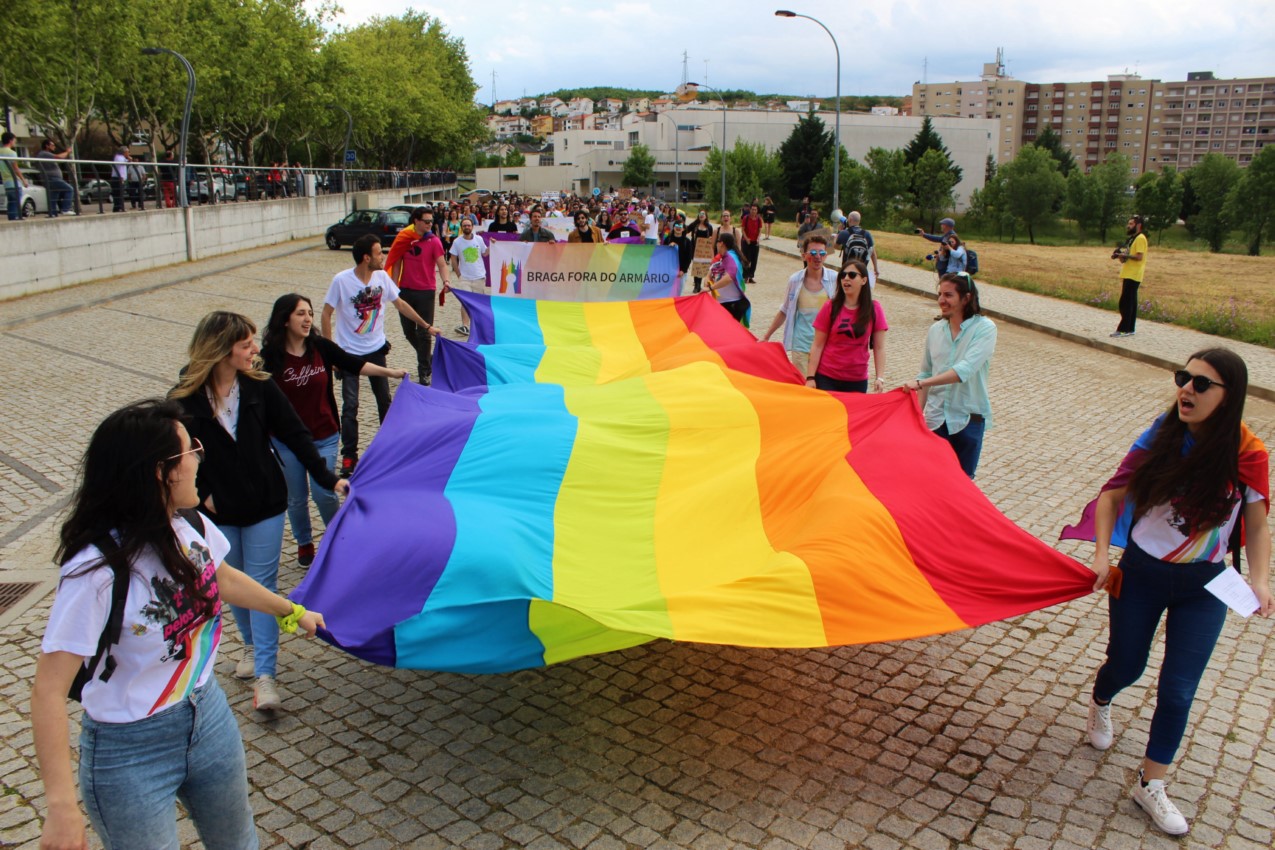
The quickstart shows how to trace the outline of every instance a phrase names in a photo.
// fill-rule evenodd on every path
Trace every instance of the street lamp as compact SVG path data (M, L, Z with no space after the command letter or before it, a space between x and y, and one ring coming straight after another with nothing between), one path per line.
M665 113L659 113L660 116L668 118L673 121L674 129L675 159L674 204L675 209L680 201L680 127L675 116L665 111Z
M346 206L346 198L348 190L347 177L347 169L348 165L347 158L352 140L353 119L351 113L344 107L335 102L328 105L334 108L338 109L346 115L347 119L347 129L344 146L342 152L342 177L343 211Z
M184 208L189 206L187 178L187 142L190 116L196 85L195 73L189 61L182 55L170 49L159 47L145 47L141 52L145 55L155 55L166 54L176 57L183 65L187 73L188 83L180 133L179 152L179 205Z
M726 160L727 136L726 124L727 118L727 109L726 102L723 96L705 82L704 84L689 82L687 84L697 88L701 85L708 89L720 98L722 102L723 122L723 137L721 171L721 211L727 210L726 197L726 173L727 169Z
M839 128L840 106L840 60L839 45L830 30L819 20L810 16L786 10L777 10L774 14L779 17L792 18L803 18L813 21L825 31L833 41L836 58L836 95L834 143L833 209L839 209L839 158L841 149Z

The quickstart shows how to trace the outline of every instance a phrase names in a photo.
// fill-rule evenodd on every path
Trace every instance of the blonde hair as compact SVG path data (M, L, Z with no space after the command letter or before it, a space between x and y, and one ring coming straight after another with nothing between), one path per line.
M179 382L169 393L169 398L184 398L198 392L207 382L215 366L230 354L235 345L248 337L255 336L257 329L251 320L241 314L225 311L214 311L201 319L196 328L189 347L189 361L184 369ZM269 380L270 374L259 369L261 361L257 357L251 370L240 374L256 380Z

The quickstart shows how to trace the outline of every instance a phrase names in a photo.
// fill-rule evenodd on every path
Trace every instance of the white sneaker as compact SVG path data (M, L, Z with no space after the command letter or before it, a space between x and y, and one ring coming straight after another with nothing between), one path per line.
M240 660L236 665L234 672L234 677L243 680L248 680L254 678L255 668L255 655L253 646L248 646L244 650Z
M1142 782L1143 773L1140 769L1131 795L1133 799L1151 818L1156 825L1164 832L1171 835L1182 835L1187 833L1189 829L1188 823L1182 814L1167 796L1164 781L1159 779L1151 780L1144 786Z
M1091 696L1087 725L1087 731L1091 745L1097 750L1106 750L1112 745L1114 733L1111 717L1111 704L1098 705Z
M254 708L259 711L273 711L281 707L281 698L277 689L274 677L270 676L261 676L256 679L254 690Z

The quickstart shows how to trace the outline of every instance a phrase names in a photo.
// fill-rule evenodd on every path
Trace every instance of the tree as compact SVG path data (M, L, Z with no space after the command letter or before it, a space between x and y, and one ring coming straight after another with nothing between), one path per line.
M926 151L933 150L939 152L947 163L954 176L953 186L960 182L963 175L962 170L952 162L951 156L940 135L934 130L930 117L925 115L922 125L917 134L909 143L904 150L906 163L914 168L924 155Z
M526 156L516 148L511 148L506 154L502 164L507 167L517 167L526 165Z
M726 155L726 208L734 208L745 202L764 195L781 196L784 184L784 179L777 152L768 152L763 144L738 141ZM713 147L709 152L700 171L700 182L707 198L716 203L720 203L722 154L719 148Z
M1226 203L1228 195L1240 177L1238 165L1223 155L1211 153L1205 156L1202 161L1187 172L1186 177L1199 210L1187 220L1188 229L1196 236L1205 239L1211 252L1220 252L1231 227L1230 212Z
M999 240L1003 238L1005 231L1009 229L1011 242L1016 239L1016 219L1008 207L1005 176L1003 170L995 170L982 188L974 190L971 194L966 220L976 227L985 230L995 229Z
M1128 157L1118 153L1112 153L1103 162L1091 169L1090 176L1093 180L1098 201L1095 225L1101 242L1105 242L1110 229L1121 224L1128 211L1129 199L1128 194L1131 165Z
M859 162L850 158L843 146L841 150L840 165L840 203L843 211L857 210L863 203L866 170ZM821 209L831 209L833 190L834 160L830 153L812 183L810 193L813 202Z
M813 111L800 118L788 137L781 145L778 151L787 197L791 199L800 199L810 194L813 181L833 148L833 134L827 130L824 123Z
M948 159L938 150L930 149L925 152L913 167L913 195L918 211L923 221L928 222L928 230L935 231L938 216L954 205L955 201L953 190L957 182L957 178Z
M864 192L866 204L873 212L875 221L884 224L892 213L896 211L909 189L913 169L907 164L903 149L891 151L878 147L871 148L866 157L868 172L865 179Z
M654 169L656 162L648 147L642 144L635 144L630 148L629 155L624 164L622 178L622 185L631 188L649 187L654 181Z
M1030 242L1035 245L1034 234L1035 228L1053 216L1055 203L1065 191L1066 181L1058 171L1058 165L1047 151L1031 146L1026 146L1020 150L1015 159L1000 169L1005 181L1005 200L1007 209L1027 227Z
M1072 172L1077 166L1072 155L1064 146L1061 139L1051 126L1047 125L1038 135L1033 144L1037 147L1048 151L1058 164L1060 173L1065 177L1069 177Z
M1229 219L1242 229L1245 235L1249 256L1260 256L1263 236L1269 239L1275 238L1275 146L1266 145L1252 160L1228 195Z
M1063 214L1074 221L1082 237L1087 233L1094 233L1097 229L1097 224L1101 211L1101 203L1094 176L1084 173L1079 169L1073 169L1067 177L1063 207Z
M1136 183L1134 204L1136 211L1144 217L1144 231L1158 234L1157 245L1162 238L1163 232L1178 221L1184 190L1184 182L1182 177L1173 166L1165 166L1161 173L1145 172Z

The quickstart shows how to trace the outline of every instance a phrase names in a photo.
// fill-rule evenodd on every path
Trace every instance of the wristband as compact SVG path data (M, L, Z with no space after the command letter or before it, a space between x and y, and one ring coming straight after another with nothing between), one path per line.
M290 614L283 616L276 617L280 631L291 635L297 631L299 621L306 613L306 609L298 603L291 602L292 609Z

